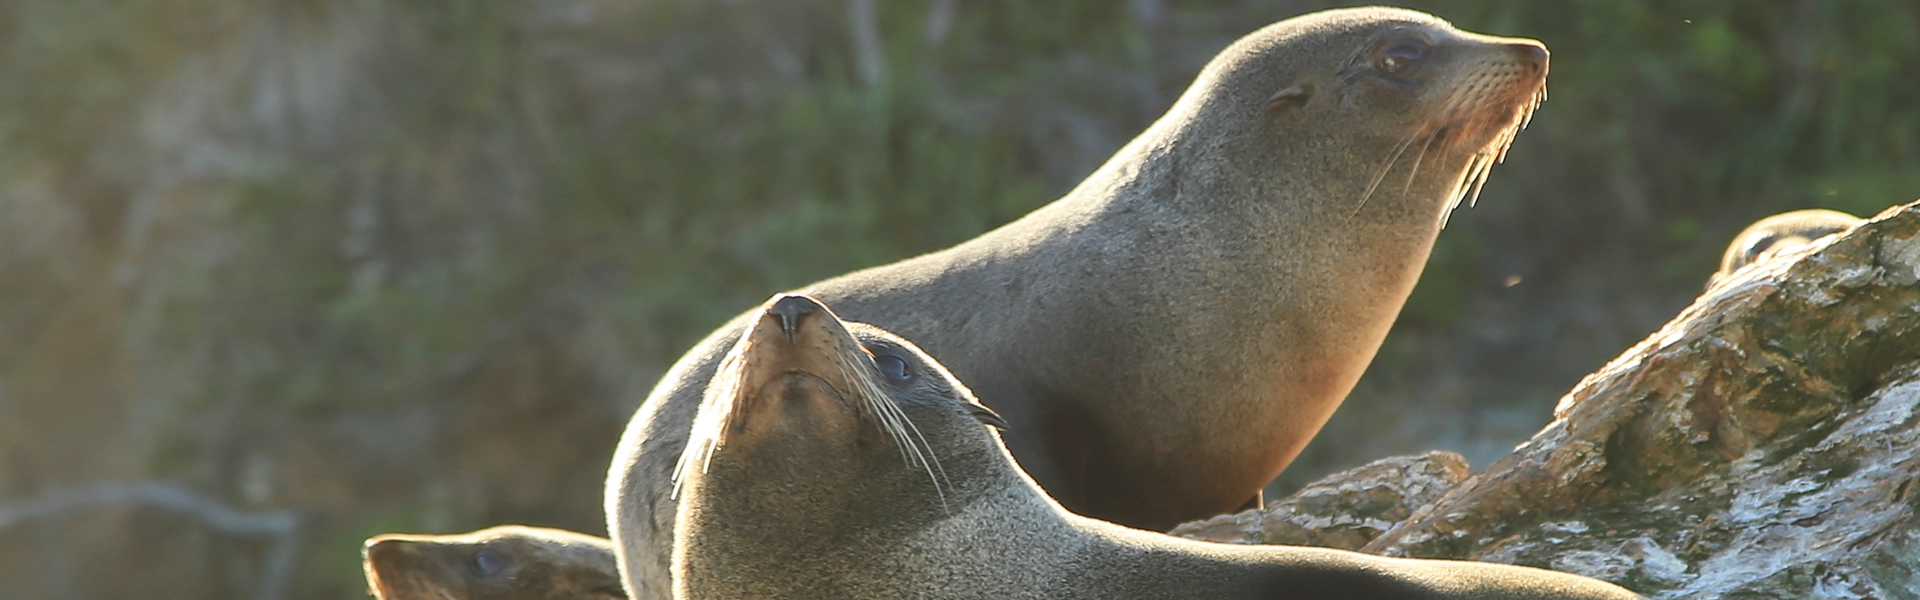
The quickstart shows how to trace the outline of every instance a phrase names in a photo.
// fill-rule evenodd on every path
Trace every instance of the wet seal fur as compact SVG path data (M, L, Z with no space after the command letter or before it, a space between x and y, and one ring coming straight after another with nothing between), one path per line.
M1006 441L1024 469L1064 506L1084 515L1155 530L1241 508L1293 459L1325 422L1370 362L1413 286L1451 209L1472 197L1544 94L1548 52L1539 42L1466 33L1429 14L1368 7L1320 12L1277 23L1237 41L1210 62L1170 111L1064 197L1012 223L946 250L804 287L852 320L876 324L915 342L943 361L1013 425ZM748 313L721 327L675 363L635 414L611 464L605 505L626 580L639 598L663 598L673 513L668 483L701 397L725 353L757 317Z
M1052 500L1018 468L996 433L1004 424L941 365L906 341L872 326L841 322L826 306L803 296L782 296L769 303L727 355L700 409L689 450L677 470L679 513L673 548L674 597L710 599L1061 599L1156 598L1235 599L1619 600L1640 598L1628 590L1594 579L1539 569L1487 563L1389 558L1321 548L1213 544L1142 531L1075 515Z
M379 600L625 600L613 548L609 540L565 530L511 525L452 535L386 534L370 538L363 547L364 570L370 589Z
M1731 275L1741 267L1793 249L1803 247L1820 238L1848 230L1865 220L1845 212L1823 209L1804 209L1777 214L1757 221L1738 234L1730 244L1723 255L1719 269L1709 280L1708 287Z

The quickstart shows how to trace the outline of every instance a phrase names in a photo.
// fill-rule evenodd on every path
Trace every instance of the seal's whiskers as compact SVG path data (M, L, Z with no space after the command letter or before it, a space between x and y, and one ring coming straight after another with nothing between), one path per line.
M905 417L889 403L875 400L884 397L884 393L861 366L853 364L847 356L837 354L836 363L846 381L852 382L864 416L877 420L882 430L894 440L903 460L913 467L926 463L918 445L910 443L901 421Z
M696 468L702 473L706 473L713 454L722 441L732 421L741 393L745 354L753 345L751 338L743 336L723 359L704 395L688 437L672 476L673 485L671 497L678 498L684 481Z
M1419 131L1425 131L1426 140L1415 160L1403 186L1402 194L1410 191L1412 184L1416 178L1420 167L1423 163L1425 155L1440 137L1441 132L1447 128L1446 124L1454 119L1454 114L1458 112L1463 104L1464 94L1456 91L1448 101L1441 113L1441 117L1422 124L1416 131L1416 136Z
M951 483L942 484L948 478L932 446L902 409L892 402L869 366L858 363L850 351L838 349L831 352L839 380L853 389L840 391L856 396L857 408L864 418L871 419L894 441L905 464L924 470L934 486L944 511L947 507L944 491ZM706 473L714 453L723 443L741 401L746 355L753 345L750 338L742 338L721 362L701 404L685 446L673 473L673 497L678 498L685 481L694 472Z
M1417 176L1420 168L1424 161L1424 157L1438 137L1438 129L1431 131L1426 137L1426 141L1422 145L1420 152L1416 155L1415 160L1405 181L1402 191L1403 194L1409 192L1413 183Z
M845 354L836 354L836 360L845 380L851 383L867 411L881 423L882 427L902 449L903 457L909 466L917 466L927 473L944 511L949 511L944 495L945 486L941 484L947 477L932 446L905 412L893 403L872 374L872 370L854 362Z
M1471 85L1464 86L1448 104L1448 116L1459 121L1454 126L1466 130L1480 130L1497 127L1492 138L1472 155L1460 177L1451 188L1449 204L1440 216L1440 225L1444 228L1452 211L1464 200L1468 206L1474 206L1488 179L1493 165L1503 162L1519 131L1528 126L1535 111L1546 96L1544 72L1525 100L1517 103L1509 110L1459 111L1465 114L1451 114L1462 107L1471 106L1505 105L1494 98L1512 87L1520 77L1519 66L1503 62L1490 66L1477 75Z
M1420 132L1417 130L1396 145L1377 174L1372 179L1363 193L1362 199L1348 217L1350 219L1358 215L1377 188L1408 147L1417 139L1421 137Z

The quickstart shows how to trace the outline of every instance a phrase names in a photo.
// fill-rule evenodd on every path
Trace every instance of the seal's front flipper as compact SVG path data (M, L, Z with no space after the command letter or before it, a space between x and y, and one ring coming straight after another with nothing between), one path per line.
M1233 512L1239 512L1249 510L1264 510L1264 490L1259 490L1247 502Z

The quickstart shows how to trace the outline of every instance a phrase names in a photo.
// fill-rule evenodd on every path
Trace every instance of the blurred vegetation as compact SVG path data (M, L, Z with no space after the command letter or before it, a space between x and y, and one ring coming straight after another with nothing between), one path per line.
M157 478L179 481L236 508L292 511L303 519L300 561L285 589L298 598L361 598L357 544L376 531L459 531L511 520L601 532L598 484L615 436L658 372L713 326L781 288L955 244L1056 197L1164 110L1211 54L1259 25L1334 3L1233 1L793 0L240 1L0 0L0 504L88 481ZM1541 38L1554 52L1549 99L1475 208L1456 213L1405 316L1360 390L1287 480L1393 453L1447 446L1481 458L1539 426L1557 394L1690 301L1733 233L1764 214L1818 205L1867 215L1920 194L1920 6L1902 1L1573 0L1561 3L1439 1L1410 2L1476 32ZM160 509L79 509L52 526L0 525L0 598L252 597L262 585L258 546Z

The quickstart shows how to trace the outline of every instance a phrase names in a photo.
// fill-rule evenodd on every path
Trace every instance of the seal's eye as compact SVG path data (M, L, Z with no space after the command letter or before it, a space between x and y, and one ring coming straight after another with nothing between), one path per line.
M496 577L502 574L506 567L508 561L501 555L489 549L483 548L473 554L468 561L468 567L478 576L488 578Z
M1381 51L1375 62L1375 67L1383 73L1392 74L1398 74L1409 70L1425 58L1429 50L1428 44L1419 40L1402 40L1393 43Z
M874 358L875 364L884 375L895 382L904 382L912 379L912 374L904 359L887 353L875 353Z

